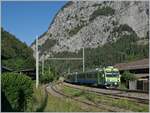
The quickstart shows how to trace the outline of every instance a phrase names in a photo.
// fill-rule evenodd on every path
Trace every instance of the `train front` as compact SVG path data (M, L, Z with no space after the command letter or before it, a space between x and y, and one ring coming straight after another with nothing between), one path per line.
M120 77L119 70L118 69L111 66L107 66L109 67L104 68L105 78L105 84L106 88L112 87L112 88L116 87L115 88L119 86L120 81Z

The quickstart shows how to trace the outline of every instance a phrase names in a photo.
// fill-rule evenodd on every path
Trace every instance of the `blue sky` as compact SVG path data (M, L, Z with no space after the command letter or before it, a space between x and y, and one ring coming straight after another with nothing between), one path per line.
M2 22L2 27L7 31L11 33L17 37L19 39L29 45L35 40L36 35L40 36L43 33L47 30L52 20L55 15L59 10L59 9L67 3L67 1L31 1L4 1L0 4L2 4L1 8Z

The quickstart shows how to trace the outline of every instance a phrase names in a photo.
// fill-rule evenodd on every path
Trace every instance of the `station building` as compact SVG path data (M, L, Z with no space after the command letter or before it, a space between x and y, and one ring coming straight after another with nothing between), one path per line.
M137 79L134 81L129 81L128 87L130 88L128 89L137 90L149 91L149 59L147 58L148 59L144 59L130 62L126 63L120 63L113 66L119 69L121 74L125 71L129 71L129 72L134 74L135 75Z

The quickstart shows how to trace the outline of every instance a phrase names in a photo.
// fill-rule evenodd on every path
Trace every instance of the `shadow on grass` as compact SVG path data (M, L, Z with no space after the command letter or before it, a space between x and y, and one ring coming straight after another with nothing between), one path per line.
M1 111L4 112L14 112L13 108L12 107L5 94L2 90L1 93L1 98L2 96L1 100L2 98L1 103Z
M36 112L43 112L47 104L48 98L48 93L45 88L45 95L44 100L41 104L39 108L37 108Z
M75 97L78 97L85 94L85 91L80 91L82 92L78 92L72 95Z

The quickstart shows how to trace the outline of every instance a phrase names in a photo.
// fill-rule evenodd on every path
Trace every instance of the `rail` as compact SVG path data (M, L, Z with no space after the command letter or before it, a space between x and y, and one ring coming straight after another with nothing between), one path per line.
M104 107L104 105L103 104L99 104L93 103L90 101L91 102L82 101L81 99L73 97L74 96L68 95L62 92L57 90L55 87L55 85L52 85L51 88L55 93L59 93L58 94L63 96L64 97L69 98L77 102L79 102L86 105L96 108L97 108L108 111L109 112L117 112L117 110L116 109L112 109L108 107ZM48 91L47 90L47 92L48 92Z
M79 84L78 86L77 84L78 87L75 87L75 85L71 85L67 83L64 83L64 85L72 88L83 90L90 92L93 92L97 94L101 94L110 96L117 99L118 97L118 99L121 98L126 98L126 99L140 103L147 104L149 103L149 99L145 99L140 97L142 96L138 97L134 96L136 94L132 94L132 97L131 94L132 93L139 93L137 92L127 92L130 93L128 96L126 93L123 92L126 90L120 91L122 90L118 91L120 90L116 90L118 92L114 93L113 91L115 91L113 90L109 92L104 92L106 90L107 91L108 89L104 89L101 91L98 90L98 88L94 88L97 90L94 90L90 87L85 86L87 87L84 86L84 88L79 87Z

